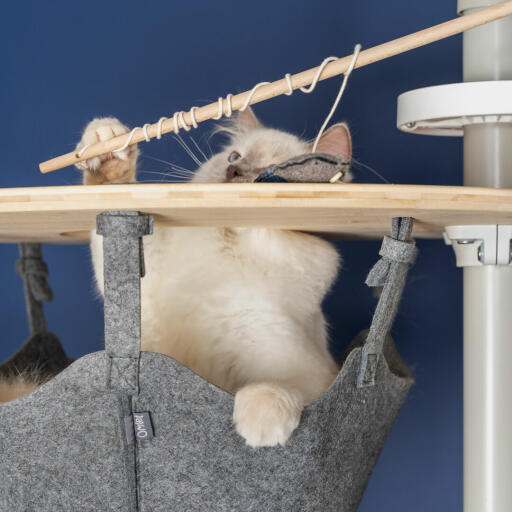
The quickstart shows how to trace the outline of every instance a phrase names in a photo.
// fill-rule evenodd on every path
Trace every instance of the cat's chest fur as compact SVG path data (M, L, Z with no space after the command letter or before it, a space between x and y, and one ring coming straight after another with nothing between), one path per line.
M241 384L236 368L237 363L250 350L252 345L269 343L268 350L277 352L282 349L268 340L296 331L297 343L305 345L311 344L311 350L323 352L326 345L324 320L321 311L321 304L337 273L339 257L332 245L318 238L295 232L257 228L246 229L190 228L174 228L155 226L154 234L144 238L144 248L146 273L141 285L142 319L142 350L168 354L205 378L228 390L234 390ZM98 272L100 263L97 236L92 243L93 261Z

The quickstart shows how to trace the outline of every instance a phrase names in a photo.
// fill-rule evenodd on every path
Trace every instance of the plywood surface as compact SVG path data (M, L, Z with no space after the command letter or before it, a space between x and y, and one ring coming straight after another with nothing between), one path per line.
M151 184L45 187L0 189L0 242L36 241L66 243L86 240L88 231L95 227L95 215L106 210L128 209L153 214L157 224L173 226L262 226L286 229L334 233L346 238L376 238L389 231L390 221L393 216L410 216L415 218L415 236L419 238L441 237L444 226L463 224L512 224L512 189L494 189L463 187L357 184L188 184Z

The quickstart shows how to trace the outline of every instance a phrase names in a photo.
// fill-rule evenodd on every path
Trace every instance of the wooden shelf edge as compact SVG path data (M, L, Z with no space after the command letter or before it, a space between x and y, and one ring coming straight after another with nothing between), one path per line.
M415 236L422 238L440 238L445 225L460 224L512 224L512 189L410 185L358 184L184 184L150 184L44 187L0 189L0 242L37 241L67 243L85 240L88 232L95 227L95 216L102 211L113 209L136 210L154 215L156 223L171 226L266 227L330 233L349 238L378 238L389 231L390 219L395 216L410 216L415 218Z

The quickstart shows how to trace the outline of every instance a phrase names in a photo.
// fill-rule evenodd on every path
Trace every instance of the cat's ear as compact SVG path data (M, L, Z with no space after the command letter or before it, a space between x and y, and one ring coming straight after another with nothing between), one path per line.
M254 113L250 106L246 110L237 112L237 128L239 132L247 132L262 127L262 125Z
M352 155L352 145L350 133L348 127L345 123L339 123L332 126L322 134L317 146L316 152L330 154L338 157L344 160L350 160ZM311 147L314 146L312 142Z

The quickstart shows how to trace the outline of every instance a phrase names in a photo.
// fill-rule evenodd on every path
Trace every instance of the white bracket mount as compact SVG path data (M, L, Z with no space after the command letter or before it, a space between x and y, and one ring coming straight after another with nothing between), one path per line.
M477 266L486 265L512 265L512 225L466 225L464 226L447 226L443 235L446 244L453 247L455 254L457 267Z

